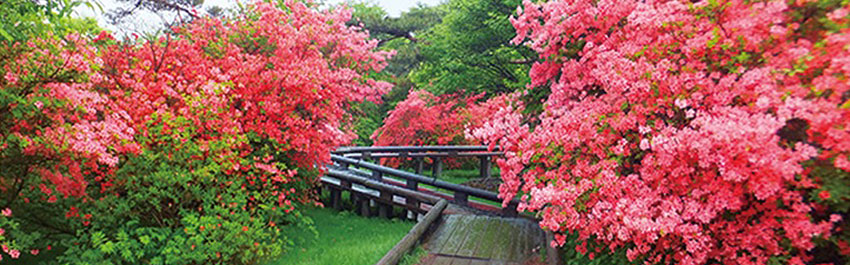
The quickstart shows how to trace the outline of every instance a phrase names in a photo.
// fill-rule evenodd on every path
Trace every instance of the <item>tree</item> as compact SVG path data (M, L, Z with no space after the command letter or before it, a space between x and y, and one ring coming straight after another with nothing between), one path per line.
M398 18L391 17L379 6L372 2L348 2L347 4L353 8L353 19L346 24L354 26L361 26L368 30L372 38L379 40L379 45L382 50L394 51L394 55L388 61L388 66L377 78L395 83L394 89L383 96L381 104L366 102L353 108L354 123L358 137L353 143L359 145L372 145L373 141L370 137L381 125L387 114L399 102L405 99L413 85L408 76L410 71L418 65L423 59L420 53L421 42L416 38L435 24L440 22L444 12L442 6L432 7L420 5L402 13Z
M510 44L509 40L516 34L507 19L521 1L483 0L452 0L445 4L446 14L441 23L436 25L422 37L426 44L422 47L423 61L410 76L417 87L424 88L437 94L452 93L462 90L472 93L486 92L492 95L507 93L523 89L528 81L527 73L534 56L533 52L527 48Z
M534 130L517 118L495 120L490 128L523 128L511 131L485 129L483 133L502 137L498 144L507 151L506 158L498 162L504 182L499 192L506 201L518 195L523 199L520 208L540 214L542 227L557 232L554 244L563 245L569 233L575 233L580 243L575 249L590 256L624 248L629 260L668 264L765 264L771 262L799 264L809 261L818 241L837 245L840 252L847 253L846 236L830 237L847 212L823 206L846 199L850 148L850 112L847 107L850 88L848 9L847 1L790 2L782 1L565 1L525 2L512 22L519 34L512 42L527 45L538 53L539 61L530 69L531 85L551 89ZM833 262L840 259L830 253Z

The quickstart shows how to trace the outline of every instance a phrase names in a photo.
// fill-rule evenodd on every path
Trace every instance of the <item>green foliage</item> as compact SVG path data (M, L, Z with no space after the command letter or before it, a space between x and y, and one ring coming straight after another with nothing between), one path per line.
M84 5L93 10L100 10L98 2L74 0L49 0L40 5L37 1L25 0L8 0L0 4L0 43L8 43L21 42L34 37L44 37L51 34L61 36L72 32L93 34L101 30L93 18L80 19L69 17L74 8Z
M306 222L298 212L274 207L276 201L260 201L260 199L275 197L244 192L251 189L251 181L243 176L226 173L233 165L209 158L205 160L189 159L202 156L204 152L228 149L232 144L224 141L209 143L209 150L203 150L196 142L188 141L152 130L150 134L158 138L141 138L139 142L159 142L158 147L130 157L116 172L114 182L122 184L119 194L105 194L79 211L87 214L78 220L91 224L86 232L71 240L70 246L59 262L74 264L95 264L119 261L129 264L194 264L205 263L250 264L279 256L288 242L277 226L268 226L272 223L283 225L293 223ZM191 138L194 133L191 127L187 127L183 136ZM247 143L249 137L244 137L236 143Z
M358 146L370 146L373 142L371 138L370 139L371 134L381 126L384 115L383 114L387 112L382 112L379 105L372 102L363 102L352 107L352 111L355 117L354 128L358 138L353 141L352 144Z
M426 33L423 38L427 44L422 47L424 61L411 74L411 78L417 87L425 88L436 94L454 93L463 89L470 93L488 92L489 95L514 91L524 88L529 81L528 72L535 56L527 47L509 44L510 40L515 36L515 32L508 19L522 1L516 0L452 0L446 4L445 8L448 12L440 23Z

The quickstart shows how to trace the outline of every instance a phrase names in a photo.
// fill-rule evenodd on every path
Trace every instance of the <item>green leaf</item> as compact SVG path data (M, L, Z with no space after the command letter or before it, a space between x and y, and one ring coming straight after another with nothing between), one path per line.
M14 40L14 39L8 32L1 28L0 29L0 35L1 35L10 42Z
M115 246L113 242L109 241L107 242L105 242L100 248L101 251L108 254L112 254L114 252L115 248Z
M141 236L139 237L139 241L144 245L148 245L151 241L150 237L146 235L145 236Z

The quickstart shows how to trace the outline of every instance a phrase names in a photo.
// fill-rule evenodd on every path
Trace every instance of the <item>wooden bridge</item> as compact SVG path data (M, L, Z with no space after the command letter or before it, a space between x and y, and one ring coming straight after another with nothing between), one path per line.
M541 230L534 219L517 213L518 200L514 199L501 208L502 202L496 193L484 190L442 181L443 161L448 158L468 157L479 159L479 170L481 177L489 178L492 158L504 154L497 150L493 151L484 146L390 146L384 147L342 147L332 154L333 165L328 165L328 171L321 180L330 197L325 204L336 209L349 208L364 216L398 217L420 221L403 240L377 264L396 264L415 244L421 244L430 254L419 264L460 264L552 264L557 262L556 255L543 255L555 251L547 248L551 236ZM384 158L395 158L413 161L414 173L380 165L375 160ZM433 177L421 175L426 166L426 159L433 161L429 166ZM349 201L343 200L347 193Z

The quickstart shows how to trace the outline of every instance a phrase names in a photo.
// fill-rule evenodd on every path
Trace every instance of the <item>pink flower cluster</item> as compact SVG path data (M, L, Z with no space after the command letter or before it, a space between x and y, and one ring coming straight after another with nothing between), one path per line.
M726 264L765 264L770 257L794 255L791 263L807 260L806 251L813 249L815 237L829 237L838 218L817 221L812 215L815 205L806 198L806 191L819 185L806 166L807 161L833 161L835 167L848 172L850 146L850 57L846 7L826 7L829 18L844 26L840 31L806 26L793 13L804 9L800 6L788 6L786 1L593 1L563 0L543 2L526 1L511 20L518 33L514 43L527 45L539 53L540 59L531 69L532 86L550 86L551 93L533 131L508 114L499 114L502 126L485 130L509 133L491 140L499 143L509 152L499 163L505 184L499 190L506 201L519 194L523 200L522 209L540 213L542 227L560 233L577 232L581 240L599 243L596 247L581 247L590 253L626 248L629 259L641 259L649 263L703 264L711 261ZM556 236L556 244L563 244L566 237Z

